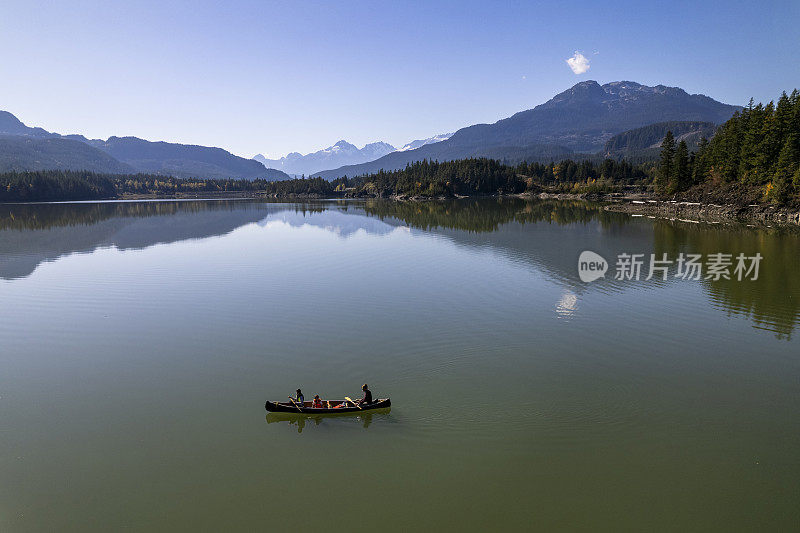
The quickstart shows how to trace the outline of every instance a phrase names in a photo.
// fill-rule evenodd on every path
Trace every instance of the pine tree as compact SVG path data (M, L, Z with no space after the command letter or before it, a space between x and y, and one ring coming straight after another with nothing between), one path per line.
M790 99L784 91L778 101L775 111L775 118L777 134L781 138L783 138L792 132L793 107Z
M702 182L709 177L710 170L709 157L709 142L705 137L701 137L698 145L698 149L694 156L691 167L692 183L697 184Z
M741 139L740 133L746 120L746 110L741 113L737 112L718 129L709 146L709 160L711 167L712 178L728 182L737 180L740 155Z
M689 163L688 149L685 141L681 140L676 149L673 164L671 170L670 184L669 187L671 193L687 189L691 184L691 177Z
M668 193L669 183L672 176L673 161L675 153L675 141L671 130L666 133L662 142L661 147L660 161L658 167L655 183L656 192L659 194L664 194Z
M741 142L739 156L739 167L737 171L737 176L740 181L754 183L758 183L759 157L760 144L763 142L763 133L766 114L764 106L760 103L753 108L751 98L751 103L742 115Z
M789 120L788 131L794 145L793 152L799 157L795 161L800 167L800 93L796 88L791 94L789 98L789 103L792 109L791 116Z
M792 197L795 187L793 183L793 179L798 167L798 154L794 153L795 149L793 139L789 136L781 150L772 179L768 188L768 192L769 199L778 204L784 204Z

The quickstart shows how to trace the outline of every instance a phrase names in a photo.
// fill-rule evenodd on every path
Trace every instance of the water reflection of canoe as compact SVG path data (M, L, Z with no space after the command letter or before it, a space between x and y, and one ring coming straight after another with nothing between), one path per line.
M295 403L289 402L275 402L267 401L265 407L267 411L272 412L315 415L332 414L357 413L367 411L374 411L380 409L385 409L391 407L391 402L389 398L379 399L369 404L364 404L359 407L343 400L332 400L323 402L326 407L320 408L313 408L311 401L304 402L302 407ZM337 408L335 406L346 402L348 405Z
M337 415L336 413L320 414L299 413L269 412L266 415L266 422L270 424L283 422L295 427L299 434L303 432L307 425L319 426L324 423L345 422L359 421L365 430L371 426L373 419L384 419L390 415L391 407L374 409L361 413L350 412Z

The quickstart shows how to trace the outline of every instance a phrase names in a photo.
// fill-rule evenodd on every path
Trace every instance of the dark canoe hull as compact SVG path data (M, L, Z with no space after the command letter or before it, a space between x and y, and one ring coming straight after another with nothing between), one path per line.
M391 402L389 398L379 399L372 403L361 406L361 408L351 405L346 407L336 408L314 408L309 406L310 402L305 402L304 406L301 408L289 402L275 402L267 401L265 407L268 412L274 412L292 414L307 414L311 415L355 413L390 408ZM335 401L331 401L331 405L336 405L344 402L344 400L339 400Z

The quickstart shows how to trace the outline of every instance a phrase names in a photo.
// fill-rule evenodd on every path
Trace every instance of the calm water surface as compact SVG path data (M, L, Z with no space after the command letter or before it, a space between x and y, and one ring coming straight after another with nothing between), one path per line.
M496 200L409 204L371 202L282 204L246 201L95 203L29 206L0 204L0 531L222 530L403 531L416 530L758 531L800 530L800 238L795 231L669 222L611 214L584 204ZM577 279L577 256L588 248L613 261L618 253L760 253L764 256L758 281L615 281L612 274L589 285ZM307 396L356 397L362 382L394 402L390 413L348 418L285 420L265 416L264 400L284 398L300 385Z

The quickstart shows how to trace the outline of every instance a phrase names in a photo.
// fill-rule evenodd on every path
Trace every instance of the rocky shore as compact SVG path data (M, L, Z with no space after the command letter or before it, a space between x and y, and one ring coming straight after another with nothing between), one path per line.
M763 225L800 225L800 205L778 206L763 202L763 193L761 188L736 184L712 184L706 183L692 188L665 199L658 197L650 191L639 189L631 189L626 191L601 194L559 194L544 192L523 197L546 199L580 199L604 203L604 209L634 215L684 220L695 222L734 222L755 223Z
M603 208L609 211L622 212L635 215L650 216L693 221L720 222L728 221L755 222L762 224L791 224L800 225L800 209L782 208L769 205L753 204L742 206L730 204L724 205L672 200L664 201L650 199L648 200L631 200L613 201Z

